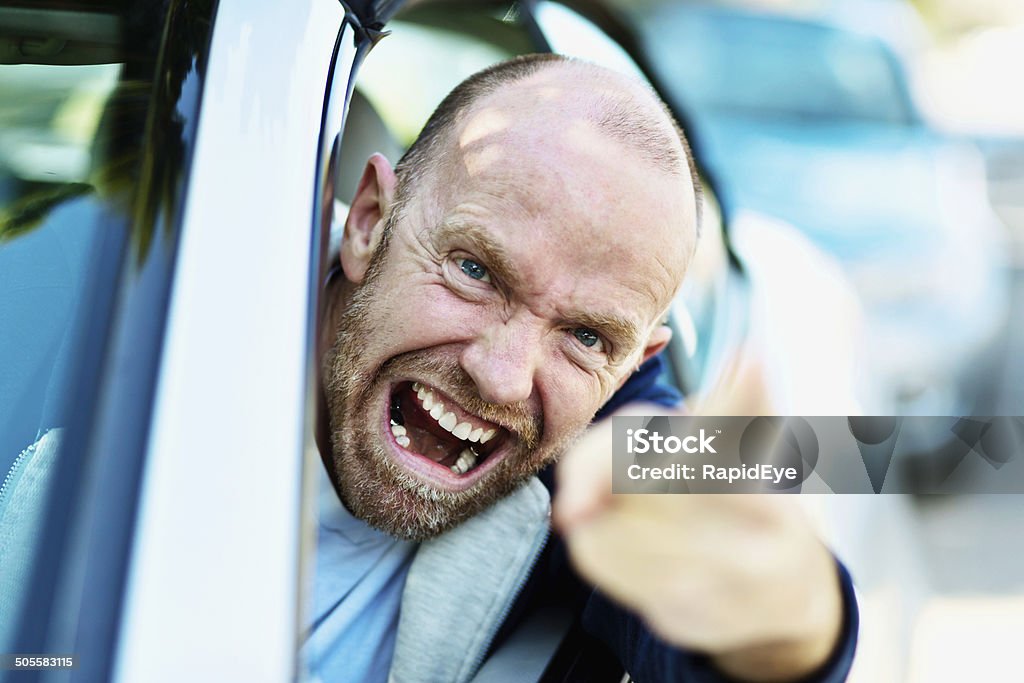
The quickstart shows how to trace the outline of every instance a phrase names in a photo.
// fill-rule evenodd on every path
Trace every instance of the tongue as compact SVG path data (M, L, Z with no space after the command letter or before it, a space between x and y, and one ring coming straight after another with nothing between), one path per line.
M421 455L433 461L449 467L454 465L465 446L464 442L454 437L441 426L423 410L411 389L411 385L406 384L399 389L395 396L400 419L410 440L407 450Z

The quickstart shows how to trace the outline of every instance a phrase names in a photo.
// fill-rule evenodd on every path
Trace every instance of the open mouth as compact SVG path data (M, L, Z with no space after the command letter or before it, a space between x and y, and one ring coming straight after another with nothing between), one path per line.
M404 382L395 387L391 396L390 411L390 428L397 444L406 451L448 468L453 473L461 476L481 466L508 439L509 431L469 413L437 389L418 382Z

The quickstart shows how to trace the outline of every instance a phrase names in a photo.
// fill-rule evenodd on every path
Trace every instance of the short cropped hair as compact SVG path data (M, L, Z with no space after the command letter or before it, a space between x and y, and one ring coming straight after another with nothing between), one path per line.
M409 197L411 188L437 167L432 165L443 157L447 134L452 131L460 115L471 107L478 99L496 91L499 87L523 80L545 68L561 65L583 65L587 63L557 54L529 54L498 63L471 75L452 90L437 107L416 139L397 164L398 198ZM664 131L640 105L606 96L597 110L601 114L592 121L603 132L640 152L659 169L675 175L689 174L694 188L698 236L700 232L702 217L702 185L688 141L670 109L651 87L640 81L669 122L682 149L682 159L672 140L667 138Z

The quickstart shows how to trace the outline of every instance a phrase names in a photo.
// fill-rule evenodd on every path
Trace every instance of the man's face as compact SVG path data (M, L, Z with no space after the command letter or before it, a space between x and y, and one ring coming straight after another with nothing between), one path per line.
M686 181L658 170L583 122L568 122L558 136L534 126L509 124L516 111L482 108L458 129L455 158L406 200L403 210L390 216L390 238L376 253L366 275L346 273L357 282L343 303L334 346L324 364L335 478L344 502L354 514L399 537L421 539L440 533L493 503L562 453L640 362L668 341L659 321L680 282L694 239L693 201Z

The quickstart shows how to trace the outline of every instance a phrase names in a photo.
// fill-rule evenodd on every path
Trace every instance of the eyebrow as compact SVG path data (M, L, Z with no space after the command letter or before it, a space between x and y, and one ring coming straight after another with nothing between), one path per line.
M459 218L448 218L439 225L436 232L436 240L442 244L464 242L484 261L486 266L501 282L515 288L522 283L506 249L484 228L477 223ZM642 338L641 329L628 318L607 314L579 311L566 316L568 324L589 328L599 332L613 343L613 357L624 357L641 346Z
M641 333L637 326L628 319L612 315L597 314L585 312L580 312L571 316L573 324L593 329L599 332L613 342L613 357L618 358L624 357L639 348L641 344Z
M444 244L455 242L468 243L476 255L483 259L487 267L502 283L506 283L510 286L520 286L521 281L504 246L497 242L489 232L477 223L457 218L448 218L437 227L436 238L438 242Z

